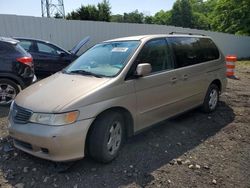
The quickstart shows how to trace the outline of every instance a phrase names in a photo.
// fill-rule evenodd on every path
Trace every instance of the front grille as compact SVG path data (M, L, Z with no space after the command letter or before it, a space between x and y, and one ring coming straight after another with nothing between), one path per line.
M28 123L29 120L32 114L32 111L26 109L19 106L14 103L12 111L12 116L15 123L24 124Z

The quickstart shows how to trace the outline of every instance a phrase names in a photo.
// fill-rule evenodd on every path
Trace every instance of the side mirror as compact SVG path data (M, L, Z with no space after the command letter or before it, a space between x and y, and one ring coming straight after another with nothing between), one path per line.
M142 76L140 77L144 76L149 75L147 74L151 73L152 69L151 64L147 63L140 63L142 64L138 64L136 70L137 76Z

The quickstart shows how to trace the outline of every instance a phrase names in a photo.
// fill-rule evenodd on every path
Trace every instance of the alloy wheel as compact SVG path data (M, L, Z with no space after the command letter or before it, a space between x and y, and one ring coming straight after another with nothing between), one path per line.
M1 84L0 85L0 104L5 105L9 104L13 101L17 94L16 89L12 86L8 84L3 83Z
M118 122L114 122L110 128L109 132L109 136L107 144L108 152L112 155L118 151L121 143L122 135L122 128L120 123Z
M212 89L214 90L211 90L209 97L209 107L211 110L215 109L216 106L218 101L218 93L216 89Z

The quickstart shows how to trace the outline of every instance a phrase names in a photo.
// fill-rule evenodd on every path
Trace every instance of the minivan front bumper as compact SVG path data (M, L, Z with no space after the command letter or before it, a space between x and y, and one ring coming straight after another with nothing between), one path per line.
M76 122L72 124L63 126L50 126L31 123L25 124L15 124L10 117L9 124L9 132L10 136L14 139L14 146L19 149L32 155L45 159L53 161L67 161L79 159L84 157L85 145L85 141L89 127L94 119L89 119Z

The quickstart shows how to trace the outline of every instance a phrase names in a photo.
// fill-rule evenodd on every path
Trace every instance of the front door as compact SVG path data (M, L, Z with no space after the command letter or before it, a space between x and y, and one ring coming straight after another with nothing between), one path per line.
M152 67L152 71L150 75L146 76L140 78L135 80L135 86L137 102L137 127L135 127L135 131L137 131L162 120L163 120L179 111L179 107L177 102L179 101L179 97L178 93L182 93L182 89L179 85L179 79L175 72L173 63L170 52L167 45L165 38L161 38L159 39L155 39L147 42L139 54L135 62L142 63L150 63Z

